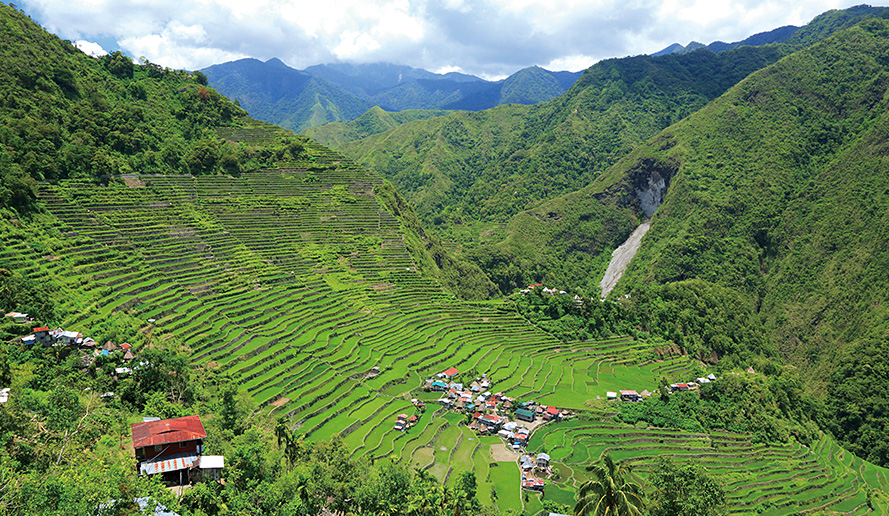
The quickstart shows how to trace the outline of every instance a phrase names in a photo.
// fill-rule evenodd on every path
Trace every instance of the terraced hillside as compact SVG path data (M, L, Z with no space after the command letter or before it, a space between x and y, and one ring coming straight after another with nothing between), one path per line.
M304 155L289 168L225 176L124 176L103 185L74 181L41 185L40 201L55 218L58 237L50 249L4 232L2 257L31 278L54 276L92 301L71 316L64 326L87 333L113 314L139 321L155 340L173 338L190 347L194 362L215 364L226 371L271 414L289 416L299 432L320 440L340 436L356 458L372 461L395 453L449 484L466 469L477 473L481 501L534 514L543 507L538 495L522 496L516 460L497 437L479 437L465 425L466 415L435 407L439 394L421 391L422 381L449 367L457 367L467 378L485 372L494 383L492 390L581 412L600 423L578 422L542 428L533 437L532 450L548 449L565 469L567 481L549 487L545 496L568 504L587 464L597 459L605 448L620 446L618 455L645 464L645 458L664 451L709 460L719 469L741 464L758 467L734 482L738 510L765 508L779 514L824 505L832 493L842 498L840 508L861 509L862 481L882 489L886 474L855 461L828 443L809 451L797 446L769 448L751 446L745 436L687 436L667 430L640 431L611 424L603 393L620 389L654 389L658 380L690 378L694 367L685 357L666 362L648 362L648 345L627 337L585 342L562 342L533 326L499 302L469 303L457 300L420 272L405 243L408 233L380 200L381 180L338 155L307 141ZM801 487L788 499L780 488L754 495L763 481L755 471L766 471L778 486L783 478L801 478L793 460L812 468L803 478L817 480L818 488ZM280 129L261 125L248 129L227 129L221 136L232 142L274 141ZM419 422L406 433L393 429L399 413L417 414ZM425 400L430 410L417 412L410 399ZM732 441L716 451L710 443Z
M644 479L655 456L666 455L703 465L719 478L726 489L730 514L800 514L824 512L835 514L866 514L872 512L882 513L887 508L877 505L870 509L868 491L886 491L889 486L889 470L865 462L842 449L829 437L823 436L809 447L794 443L781 446L751 444L749 435L721 432L696 434L670 429L641 428L609 422L572 421L546 427L535 433L528 449L546 450L562 478L555 486L547 487L546 497L568 502L572 495L572 487L578 486L587 479L586 465L597 462L607 452L617 460L628 461Z

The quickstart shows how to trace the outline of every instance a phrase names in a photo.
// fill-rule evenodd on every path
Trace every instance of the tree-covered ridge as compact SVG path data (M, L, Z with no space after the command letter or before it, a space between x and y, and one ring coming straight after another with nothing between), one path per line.
M621 294L642 283L668 283L697 277L733 289L755 306L777 351L803 370L811 391L827 398L839 437L853 442L871 433L854 429L885 424L881 410L857 411L844 409L850 398L870 399L864 378L869 378L871 390L880 391L886 383L874 369L851 366L864 363L858 346L868 346L885 329L887 281L886 209L889 199L884 185L887 175L882 143L887 137L889 102L885 94L889 71L882 56L889 50L889 22L874 19L840 33L755 74L694 115L667 130L608 172L612 182L624 177L642 162L656 163L673 171L668 193L622 283ZM885 449L870 437L868 456L885 462ZM859 378L853 384L844 383L843 374ZM838 367L846 373L831 375Z
M443 120L416 122L340 147L347 154L389 178L415 204L424 221L430 222L436 215L455 222L461 218L505 221L520 211L540 204L544 200L586 186L608 167L648 137L689 115L753 72L798 49L801 45L772 45L761 47L743 47L716 54L705 51L659 57L643 56L605 60L588 69L563 97L527 108L494 109L472 115L454 114Z
M88 56L68 42L46 32L15 8L2 3L0 10L0 37L5 41L0 51L0 182L0 204L22 209L34 202L31 188L36 181L72 178L95 180L114 174L141 173L194 173L235 172L254 169L276 163L256 155L250 147L223 144L211 129L220 126L235 126L242 123L245 112L208 87L202 74L168 69L143 60L140 64L133 64L129 57L117 52L96 59ZM297 141L292 134L281 136L286 140Z
M371 107L376 106L390 112L410 110L467 110L476 111L510 103L532 104L549 100L565 92L579 76L580 72L551 72L538 67L526 68L503 80L489 81L459 73L438 74L411 67L384 63L315 65L303 70L292 69L276 58L265 62L249 58L210 66L202 70L215 88L241 105L257 118L299 131L329 123L350 122Z
M247 110L255 118L277 124L288 129L297 130L334 121L354 119L372 106L371 102L357 97L322 78L289 67L276 58L265 62L254 59L243 59L238 61L210 66L202 70L215 88Z

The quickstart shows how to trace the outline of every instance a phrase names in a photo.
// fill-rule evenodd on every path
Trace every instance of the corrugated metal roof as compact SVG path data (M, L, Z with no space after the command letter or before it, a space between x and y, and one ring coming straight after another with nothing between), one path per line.
M131 424L131 431L135 448L207 438L207 435L198 415L149 422Z
M180 470L190 468L198 459L198 455L186 455L155 461L148 461L140 463L140 472L144 475L150 475Z

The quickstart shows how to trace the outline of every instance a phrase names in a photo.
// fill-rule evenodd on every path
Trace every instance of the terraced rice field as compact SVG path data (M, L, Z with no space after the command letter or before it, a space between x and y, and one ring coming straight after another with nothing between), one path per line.
M287 169L245 173L238 177L140 176L137 188L116 180L106 186L74 182L41 186L40 200L56 218L60 236L50 254L4 236L2 253L30 277L54 275L78 286L92 302L66 321L66 328L87 333L112 313L124 313L140 321L160 339L169 334L191 348L196 362L221 366L272 415L289 415L303 434L323 440L339 434L357 458L374 459L397 453L448 483L463 470L476 471L481 501L533 513L543 507L536 495L520 495L517 464L493 459L490 447L500 439L476 436L464 426L465 416L429 408L408 433L392 428L398 413L416 414L409 398L437 399L419 390L422 381L449 367L486 374L494 381L494 392L600 415L606 390L655 388L656 379L687 380L693 367L687 360L637 365L632 357L646 345L626 337L594 342L561 342L496 303L459 302L420 272L406 246L403 225L379 201L381 180L326 149L306 141L309 157ZM743 436L690 436L667 430L639 430L586 422L547 427L535 434L531 448L546 449L571 476L546 494L567 504L587 465L609 450L644 467L646 459L661 452L703 461L719 471L733 471L732 498L736 511L764 510L776 514L831 505L862 512L860 485L886 486L885 472L859 462L825 439L813 447L762 448L745 444ZM267 127L259 131L231 130L223 136L229 140L273 139L276 131ZM731 468L743 464L746 477Z
M866 491L874 489L884 491L889 470L866 463L846 452L825 435L809 446L794 443L781 446L753 444L749 435L718 432L694 434L678 430L655 428L641 428L609 422L576 420L546 426L534 433L528 450L546 451L564 478L560 483L559 488L577 487L587 479L586 465L600 462L603 455L609 452L616 460L629 462L643 482L655 457L662 455L672 456L678 461L692 461L705 467L720 480L727 490L731 514L802 514L822 511L849 514L864 514L871 512L867 504ZM546 495L562 496L560 490Z

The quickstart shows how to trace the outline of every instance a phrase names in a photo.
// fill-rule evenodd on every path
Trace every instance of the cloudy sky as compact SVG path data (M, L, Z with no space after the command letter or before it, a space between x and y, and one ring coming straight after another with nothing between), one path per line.
M296 68L331 62L390 62L438 71L461 71L489 78L501 77L533 64L552 70L581 70L601 59L654 52L674 43L725 41L730 42L784 25L802 25L828 9L850 7L861 0L588 0L90 0L17 0L15 4L47 29L93 53L120 50L135 58L144 56L152 62L175 68L196 69L249 56L264 60L275 57Z

